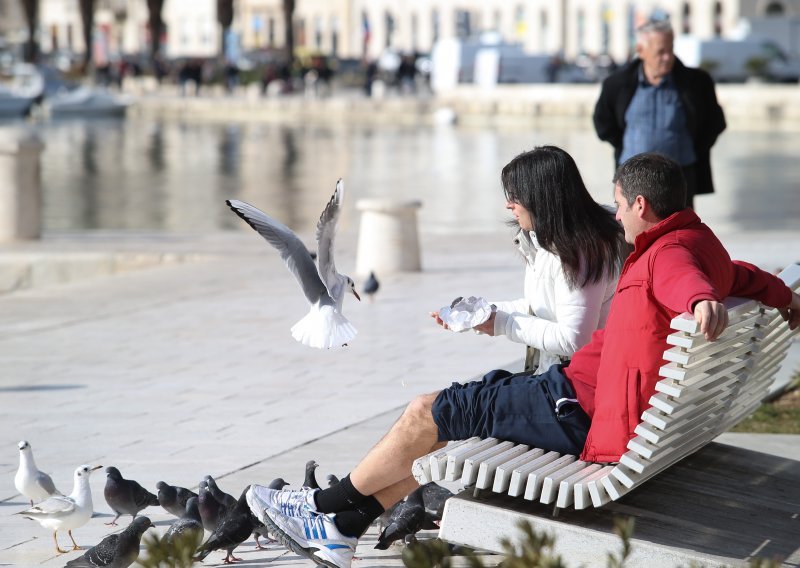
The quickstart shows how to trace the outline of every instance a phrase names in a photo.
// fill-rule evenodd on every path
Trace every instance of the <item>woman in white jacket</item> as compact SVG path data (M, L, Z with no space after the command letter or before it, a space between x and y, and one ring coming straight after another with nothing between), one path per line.
M594 201L586 189L574 160L568 153L554 146L542 146L521 154L504 167L501 178L509 210L513 213L520 230L514 241L526 261L524 297L518 300L491 302L496 307L487 321L473 328L477 332L493 336L504 336L513 341L527 345L526 370L538 375L554 364L567 361L574 352L589 342L592 332L604 326L626 249L620 227L611 212ZM440 325L446 326L434 311L433 316Z

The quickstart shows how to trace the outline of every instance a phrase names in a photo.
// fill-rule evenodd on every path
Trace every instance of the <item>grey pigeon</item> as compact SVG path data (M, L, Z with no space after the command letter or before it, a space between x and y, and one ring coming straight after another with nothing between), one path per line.
M407 535L414 534L425 528L437 528L426 515L422 497L422 486L411 493L407 498L396 507L391 515L388 523L379 536L375 548L381 550L387 550L390 544L398 540L404 540Z
M223 506L213 497L205 481L201 481L199 485L198 507L204 529L211 532L215 530L221 517L224 516L225 510Z
M326 477L327 483L328 481L328 486L331 487L339 483L340 481L338 477L336 475L332 474L328 474Z
M115 518L106 525L115 525L118 518L124 514L130 514L135 519L139 512L149 506L155 506L159 504L158 497L145 489L138 482L123 478L117 467L106 467L107 478L104 490L104 496L107 503L116 514Z
M19 467L14 479L16 489L24 496L30 500L31 507L33 507L34 501L41 501L53 495L58 495L62 494L55 487L51 477L47 474L37 469L30 444L27 441L23 440L18 443L19 454L20 460Z
M251 486L247 486L242 493L236 504L226 517L220 521L216 529L201 546L195 560L201 561L215 550L224 549L228 552L223 562L228 563L242 560L233 556L233 550L248 538L258 526L263 526L260 522L252 513L246 500L246 494Z
M452 491L434 482L429 482L422 486L422 498L424 506L429 517L435 522L441 521L444 509L445 503L448 499L454 495Z
M190 497L186 504L186 508L183 515L170 526L162 539L170 546L177 539L191 539L194 551L198 548L204 535L202 521L199 510L198 501L198 497Z
M212 476L208 475L204 478L209 490L215 499L223 506L226 512L234 508L238 500L233 496L223 491L219 488Z
M317 462L313 460L309 460L305 466L305 475L304 480L302 486L313 489L319 489L320 487L316 479L315 471L318 466Z
M253 533L255 544L257 549L266 549L260 542L258 537L262 536L270 541L274 540L269 534L266 526L261 525L255 529ZM270 482L267 487L270 489L274 489L279 490L289 484L283 478L279 477Z
M337 348L346 345L356 334L356 330L342 313L344 294L350 293L360 300L353 279L336 271L333 253L333 245L337 221L341 212L344 193L343 181L338 179L333 195L318 220L316 231L318 256L316 264L305 246L291 229L249 204L235 200L226 201L229 207L273 246L277 249L282 259L301 287L304 295L311 306L309 313L292 327L292 336L304 345L320 349Z
M156 485L157 491L157 497L160 505L167 511L180 519L186 511L186 504L191 497L197 497L198 495L192 491L182 487L172 486L163 481L159 481Z
M363 286L363 292L366 296L372 300L377 292L380 286L379 282L376 277L373 271L371 271L368 277Z
M152 524L149 518L143 516L135 519L129 526L119 533L107 535L95 546L86 551L82 556L67 562L66 567L72 568L76 567L83 568L97 567L120 568L126 568L135 562L139 555L141 541L143 534Z

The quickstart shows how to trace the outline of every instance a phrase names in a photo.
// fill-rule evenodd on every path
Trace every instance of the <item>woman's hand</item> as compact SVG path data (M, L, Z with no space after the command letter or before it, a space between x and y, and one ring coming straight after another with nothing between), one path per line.
M438 324L444 328L445 329L449 329L449 326L439 317L439 313L438 311L434 311L429 314L436 322Z
M484 322L478 325L471 328L478 333L485 334L490 336L494 336L494 325L496 313L493 310L488 319Z

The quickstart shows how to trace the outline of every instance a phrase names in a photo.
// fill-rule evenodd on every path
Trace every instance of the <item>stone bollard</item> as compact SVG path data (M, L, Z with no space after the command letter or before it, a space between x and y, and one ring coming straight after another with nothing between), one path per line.
M40 174L40 155L44 146L37 136L31 135L8 134L0 132L0 243L23 239L35 239L41 236L42 197Z
M388 199L363 199L356 202L356 207L361 213L357 250L356 273L360 276L367 276L372 271L379 275L407 271L421 271L420 253L417 229L416 211L423 203L418 200L401 201Z

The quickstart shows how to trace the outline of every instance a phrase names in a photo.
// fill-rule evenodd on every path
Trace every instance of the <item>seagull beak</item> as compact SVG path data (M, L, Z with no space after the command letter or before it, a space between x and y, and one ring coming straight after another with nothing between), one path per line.
M358 293L353 289L352 292L355 297L358 301L361 301L361 299Z
M92 471L99 469L100 469L104 466L100 465L99 465L92 467L91 470Z

